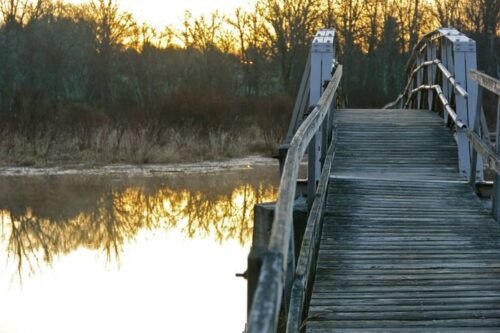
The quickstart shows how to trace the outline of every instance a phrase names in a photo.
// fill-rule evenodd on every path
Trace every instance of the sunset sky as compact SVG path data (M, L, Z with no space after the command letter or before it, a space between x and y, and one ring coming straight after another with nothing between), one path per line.
M173 25L179 27L182 23L182 19L185 11L188 10L192 12L194 16L210 13L218 9L221 12L230 14L238 7L246 8L251 6L252 0L139 0L117 0L122 10L132 13L136 19L141 22L146 22L157 28L162 29L167 25ZM79 3L86 2L86 0L66 0L72 3Z

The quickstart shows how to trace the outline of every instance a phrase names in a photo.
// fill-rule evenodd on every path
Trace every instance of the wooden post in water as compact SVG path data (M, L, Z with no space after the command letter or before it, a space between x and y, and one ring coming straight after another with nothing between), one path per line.
M259 204L254 206L254 225L253 230L252 245L248 259L248 263L246 276L247 280L247 314L250 312L254 294L257 287L260 271L263 259L266 252L272 227L272 223L274 218L274 203L266 203L264 204Z
M247 315L250 310L257 284L263 259L267 250L271 233L274 217L275 203L263 203L255 205L254 210L254 221L252 245L248 258L246 277L247 279ZM308 213L307 209L307 205L304 199L299 199L295 201L293 215L293 237L294 251L296 254L300 253L300 249L306 226ZM296 256L293 260L297 260Z

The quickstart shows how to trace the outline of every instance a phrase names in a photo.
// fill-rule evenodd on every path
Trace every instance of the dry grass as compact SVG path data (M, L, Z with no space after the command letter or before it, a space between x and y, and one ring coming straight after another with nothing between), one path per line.
M18 130L4 129L0 134L2 138L0 142L0 163L6 165L39 166L64 163L86 163L90 164L129 163L141 164L146 163L158 163L191 162L205 160L218 160L257 154L271 155L275 151L280 140L279 131L265 131L256 126L251 126L237 130L211 130L207 133L191 128L174 129L170 128L156 128L152 125L133 128L126 128L115 126L101 126L93 128L77 129L62 129L55 126L41 128L23 133Z

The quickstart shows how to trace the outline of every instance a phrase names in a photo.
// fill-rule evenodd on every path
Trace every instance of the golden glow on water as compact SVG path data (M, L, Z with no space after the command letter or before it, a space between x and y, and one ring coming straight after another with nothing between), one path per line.
M0 333L111 332L241 332L245 321L246 280L235 278L235 273L244 271L251 237L254 204L274 200L277 189L268 182L249 182L237 176L227 181L223 176L209 175L198 179L216 178L208 184L182 186L182 180L177 177L173 186L144 184L136 185L95 185L88 188L84 180L66 190L66 185L48 183L64 196L48 210L44 198L18 204L23 197L13 198L0 208ZM10 197L2 193L13 185L0 182L0 200ZM31 188L25 195L27 200L37 193L42 197L47 195ZM75 187L87 189L74 197L64 192L73 193ZM33 187L42 188L48 184L42 182ZM23 183L16 193L28 187Z

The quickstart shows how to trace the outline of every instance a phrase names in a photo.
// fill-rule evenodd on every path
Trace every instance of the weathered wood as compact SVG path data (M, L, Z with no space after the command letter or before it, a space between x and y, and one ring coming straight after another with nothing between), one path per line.
M299 89L295 103L292 115L287 133L284 144L288 146L292 139L303 118L309 97L310 82L309 84L310 77L311 55L309 52L306 63L302 77Z
M458 145L436 114L426 111L347 110L337 113L338 137L337 151L330 180L325 169L316 193L316 183L330 130L327 119L342 70L338 69L316 108L298 129L290 145L286 161L282 164L282 179L272 232L259 278L259 283L249 320L249 332L271 332L276 331L282 295L290 302L288 328L289 332L300 332L303 312L308 314L305 324L308 332L416 332L439 331L448 332L499 331L500 322L500 228L467 184L475 186L476 176L482 181L483 159L497 173L494 211L499 217L500 183L500 144L494 151L488 138L481 137L489 133L484 123L480 105L474 108L477 86L472 80L499 95L500 82L474 70L467 76L468 69L476 67L475 42L452 28L443 28L426 35L417 45L411 56L407 70L408 81L403 92L391 106L400 105L405 108L432 108L440 102L447 122L452 119ZM291 215L299 162L303 156L310 143L310 164L309 191L311 211L301 253L293 281L291 273L294 269ZM308 311L304 311L312 275L314 283ZM441 42L443 63L435 57L437 40ZM500 121L497 125L497 139L500 135ZM328 180L328 198L324 199ZM443 75L435 76L437 69Z
M468 128L474 126L473 122L476 118L476 113L482 110L475 108L477 96L477 84L467 77L468 70L472 70L470 75L476 78L480 75L476 70L476 46L474 41L453 28L442 28L425 35L413 50L407 66L407 82L402 92L394 102L388 104L383 108L390 108L402 104L404 109L414 108L421 109L432 109L436 106L443 111L446 124L450 118L456 127L456 138L458 142L459 169L462 176L469 178L471 183L475 183L473 177L483 181L483 167L482 154L474 162L478 165L471 165L471 148ZM439 40L442 60L436 59L436 44ZM441 72L441 76L435 76L433 69L435 65ZM471 175L471 167L476 167L475 175ZM480 77L491 84L491 78ZM427 83L424 82L425 72L427 76Z
M459 175L456 143L436 114L426 111L341 110L336 113L337 131L337 148L329 186L312 294L306 324L306 332L442 332L498 331L500 326L500 226L494 222L490 212L484 207L465 179Z
M500 223L500 173L497 171L495 178L493 196L492 201L493 199L493 214L497 222ZM496 134L496 148L495 148L497 155L500 155L500 95L497 97L499 98L497 108L497 113Z
M261 246L257 246L253 245L250 250L247 260L247 269L246 273L247 285L247 316L249 315L254 297L258 284L259 277L263 259L266 253L267 247Z
M415 102L415 94L418 100L422 90L429 90L433 83L428 83L424 89L420 78L423 74L424 67L436 66L441 71L443 88L445 88L445 92L448 93L449 89L448 85L451 85L458 94L464 98L468 98L469 94L457 81L448 68L450 60L442 56L448 52L456 52L455 48L449 48L448 44L452 44L466 38L463 34L452 28L443 28L432 31L423 36L419 42L414 48L406 67L406 77L407 81L401 94L392 102L384 106L383 109L390 109L398 106L406 108ZM441 47L442 51L441 58L444 58L445 65L436 57L435 46L433 42L439 38L441 41ZM426 54L426 61L418 60ZM445 119L447 119L447 113L445 113ZM417 104L417 109L421 106ZM449 58L453 57L450 53ZM440 97L449 97L444 95ZM448 50L444 50L448 47Z
M278 323L278 315L281 305L283 286L287 274L294 275L294 270L289 270L289 255L292 230L293 204L295 198L296 186L300 163L311 140L317 133L330 110L333 99L342 75L342 66L338 66L331 80L319 101L318 105L299 127L291 142L284 165L279 189L271 235L267 254L261 269L258 285L252 305L248 322L248 333L272 332L276 330ZM283 266L279 269L275 267L278 263Z
M495 152L488 144L488 143L481 139L478 134L468 128L466 131L467 136L472 144L474 148L484 159L487 166L498 174L500 173L500 152Z
M482 87L479 87L477 97L477 101L476 108L474 125L473 130L474 133L479 134L480 132L481 123L480 123L482 111L482 107L483 91ZM473 144L472 146L471 163L471 169L469 182L475 191L476 182L477 166L477 161L478 153Z
M283 259L282 254L278 253L266 252L259 277L258 286L256 290L248 320L248 332L253 332L272 333L276 331L279 315L280 307L276 305L276 299L280 305L283 288L282 272L283 268Z
M312 274L311 266L315 266L315 259L317 256L323 213L331 167L334 157L337 142L333 141L327 153L316 195L308 219L295 274L291 300L287 323L287 332L299 332L301 327L304 309L308 292L310 279Z
M275 207L275 203L264 203L258 204L254 207L254 222L252 244L248 258L246 275L247 283L247 312L250 312L251 307L255 291L257 287L262 262L267 250L271 233L274 216ZM294 238L293 243L295 245L294 252L299 253L302 240L306 226L307 220L307 205L304 199L299 197L294 203L293 218L293 234Z
M456 180L458 171L458 161L456 144L452 136L442 125L441 121L436 114L421 110L411 110L403 112L396 110L344 110L336 113L338 145L334 166L336 175L343 176L414 179L423 179Z
M344 320L340 321L326 320L317 320L312 326L316 328L324 328L335 329L335 333L340 329L359 329L363 328L367 329L382 328L388 328L390 329L399 328L400 332L407 332L407 329L412 328L420 328L421 332L440 332L442 327L449 327L462 328L469 327L473 328L484 327L500 327L500 318L468 318L464 319L448 319L436 320L436 319L412 321L404 320L366 320L362 321ZM403 331L400 327L404 327Z
M477 332L484 333L498 332L497 328L486 327L479 325L476 327L469 327L463 328L451 327L433 327L433 331L435 332L450 333L448 332L459 333L473 333ZM370 328L366 329L362 328L343 328L339 329L336 329L335 332L348 333L401 333L401 330L399 328L395 329L387 328L375 328L377 329ZM405 333L427 333L430 331L426 328L413 327L405 328ZM317 333L331 333L331 328L317 327L310 330L310 332Z
M301 125L297 131L290 145L282 176L278 193L278 201L276 205L276 211L272 234L270 241L269 250L282 253L286 262L288 248L288 241L291 230L291 220L293 209L293 202L295 195L295 184L297 179L300 163L311 140L321 125L330 107L335 92L339 84L342 73L342 66L339 66L336 71L330 83L319 101L318 105L305 121Z
M254 220L252 238L252 246L247 259L247 269L246 273L247 285L247 315L249 314L254 296L258 283L262 262L267 250L267 246L269 242L274 214L274 203L262 203L264 204L259 204L254 207Z
M469 74L470 78L477 82L478 84L487 89L493 93L497 95L500 95L500 81L484 73L480 72L476 70L470 70Z

